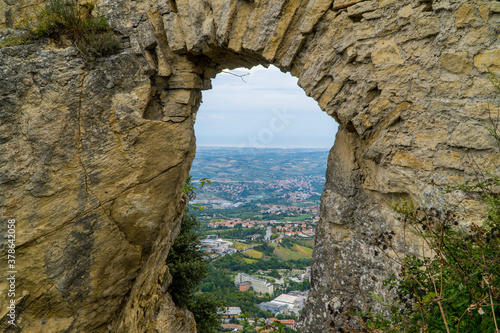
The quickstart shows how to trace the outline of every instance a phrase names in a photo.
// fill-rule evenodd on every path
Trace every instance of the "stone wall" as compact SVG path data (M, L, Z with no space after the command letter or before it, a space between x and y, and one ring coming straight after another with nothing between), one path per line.
M480 220L485 213L477 199L458 192L443 194L446 186L474 178L479 168L499 172L498 149L483 125L492 116L497 120L499 108L493 103L496 93L487 78L487 69L500 73L499 49L500 1L340 0L124 0L110 1L98 0L94 11L104 13L122 39L122 53L86 66L73 47L58 48L48 41L0 50L0 145L0 213L3 218L16 218L18 229L19 326L25 332L148 332L195 331L192 317L184 310L176 308L165 291L170 278L164 262L177 231L179 214L184 206L181 191L195 151L193 124L203 89L210 89L210 79L224 68L273 64L299 78L299 85L318 102L321 108L341 124L330 156L313 261L311 294L300 321L301 332L333 332L349 324L336 314L350 305L363 306L370 303L369 291L381 292L380 281L396 269L369 244L373 236L388 230L401 231L386 201L410 197L424 205L453 207L469 220ZM0 1L0 24L11 25L12 12L23 10L19 2ZM3 293L8 286L2 279L0 289ZM6 309L5 298L1 298L0 309Z

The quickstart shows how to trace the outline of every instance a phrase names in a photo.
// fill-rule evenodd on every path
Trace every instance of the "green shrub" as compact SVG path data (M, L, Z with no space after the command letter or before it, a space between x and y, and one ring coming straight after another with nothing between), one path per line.
M29 40L27 36L13 36L11 37L5 37L1 39L0 40L0 48L12 46L16 46L28 44Z
M496 217L500 209L498 201L492 206L488 202L490 209L494 210L495 214L490 214L489 219L481 226L473 224L469 228L460 227L453 212L436 209L417 208L399 216L399 220L422 239L425 252L421 256L409 255L395 259L401 266L400 276L393 276L383 283L398 295L390 305L391 316L387 318L368 316L369 320L363 323L372 329L383 329L387 332L395 331L422 332L495 332L497 324L496 318L500 316L500 233L500 220ZM393 234L389 232L379 235L374 244L384 253L395 250L392 242Z
M180 233L176 239L170 251L166 262L173 278L173 281L169 288L171 294L175 303L182 306L187 306L194 295L199 288L200 283L208 274L208 265L204 258L200 249L200 244L198 235L192 230L199 226L197 219L191 214L187 212L184 216L182 221Z
M217 333L221 323L221 319L218 313L218 309L225 307L224 302L217 298L211 293L206 293L195 296L188 305L188 309L193 313L195 320L197 324L197 328L198 332L203 333Z
M411 231L421 239L422 251L419 256L399 254L393 243L395 236L394 232L386 232L377 236L373 244L379 248L374 254L382 253L398 263L401 269L399 274L384 281L384 285L394 292L396 296L392 301L383 301L382 297L372 294L372 298L388 310L388 314L375 314L370 310L366 312L349 311L348 315L353 315L363 328L371 332L475 332L499 332L500 302L500 177L487 172L487 176L477 178L485 180L472 185L468 183L449 188L449 191L456 190L481 194L488 212L488 218L480 225L471 223L467 226L461 226L454 212L442 209L417 207L410 201L406 200L392 205L405 229ZM492 121L492 125L488 130L500 145L499 127L497 122ZM500 81L496 75L490 73L490 80L500 91Z
M46 37L57 39L63 37L68 38L78 50L83 58L89 62L94 61L96 57L109 55L117 51L119 47L119 41L114 35L111 27L103 15L93 16L90 13L94 5L79 6L78 0L48 0L43 8L30 17L19 22L18 27L27 31L24 42Z
M215 333L220 326L221 317L218 313L218 309L225 306L223 302L209 293L197 294L200 288L201 281L208 276L209 270L208 262L204 259L201 249L199 238L195 231L200 225L195 216L188 209L184 214L181 224L181 230L170 250L166 263L173 278L172 282L168 289L176 305L180 306L184 306L193 313L197 326L198 332L203 333ZM191 181L191 177L189 177L184 188L184 193L189 196L190 201L194 199L198 190ZM202 182L201 187L210 182L205 179ZM193 208L200 208L198 205Z

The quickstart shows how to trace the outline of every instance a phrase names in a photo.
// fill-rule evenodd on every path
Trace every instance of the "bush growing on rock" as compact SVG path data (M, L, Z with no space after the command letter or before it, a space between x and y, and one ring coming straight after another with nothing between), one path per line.
M174 301L178 306L184 306L193 313L197 326L198 332L203 333L215 333L220 325L220 316L218 313L218 309L224 306L223 302L215 297L211 294L197 294L200 288L201 281L209 274L209 266L202 253L199 238L195 231L200 225L195 216L188 210L185 211L181 224L181 230L170 250L166 263L172 276L172 282L168 289L171 294ZM194 199L198 190L191 181L191 177L188 177L184 188L184 192L190 200ZM208 180L204 179L201 184L210 183ZM200 208L198 205L194 208Z
M487 172L476 184L465 183L448 189L480 194L488 211L487 219L480 225L469 223L465 226L458 222L457 215L452 211L436 208L417 207L409 200L393 203L392 207L404 228L416 234L422 243L419 255L399 254L396 248L394 232L386 232L377 236L373 243L378 249L374 255L385 254L400 265L399 276L394 276L384 281L383 285L393 291L396 296L393 300L389 301L372 294L373 299L387 309L389 314L375 314L370 311L362 312L352 309L347 315L354 315L365 331L376 332L499 332L500 302L500 177ZM486 127L500 145L499 125L492 119L492 125ZM490 80L500 92L500 79L490 72Z
M90 14L94 7L90 4L80 6L76 0L48 0L44 6L35 14L19 22L18 28L28 31L25 35L6 39L3 44L6 46L26 44L37 39L47 37L55 39L67 38L78 50L83 58L88 62L94 61L96 57L109 55L117 51L119 47L119 42L113 33L112 29L107 20L103 15L94 16Z

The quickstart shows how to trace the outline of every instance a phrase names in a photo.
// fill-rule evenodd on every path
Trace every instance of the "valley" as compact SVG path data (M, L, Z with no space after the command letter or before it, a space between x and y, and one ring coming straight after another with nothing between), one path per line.
M211 293L225 302L228 310L239 314L225 317L223 327L251 333L277 320L285 325L288 332L292 332L296 321L307 297L310 286L310 269L316 226L319 219L320 196L325 182L324 176L328 151L319 149L263 149L207 148L201 147L194 161L191 173L193 184L201 187L192 203L200 227L197 231L201 241L202 251L210 262L210 275L201 282L200 293ZM236 280L242 276L251 281L239 285ZM283 303L283 300L294 300L295 303ZM262 290L256 284L265 284Z

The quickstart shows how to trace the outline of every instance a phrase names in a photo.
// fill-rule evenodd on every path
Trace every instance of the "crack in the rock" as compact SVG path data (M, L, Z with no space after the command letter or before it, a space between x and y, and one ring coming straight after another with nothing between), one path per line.
M119 194L111 198L104 201L97 201L99 202L97 206L88 209L76 215L68 220L64 222L58 227L41 235L38 237L17 246L18 249L28 246L34 242L47 237L61 230L69 224L79 218L85 216L94 211L101 208L104 208L105 205L113 202L123 196L128 191L140 185L146 184L150 182L164 174L168 172L172 169L182 164L184 162L180 162L167 168L156 175L143 182L138 183L128 187ZM115 223L118 229L122 232L117 223L113 218L110 218L111 221ZM124 236L128 243L129 240ZM98 198L95 199L99 200Z

